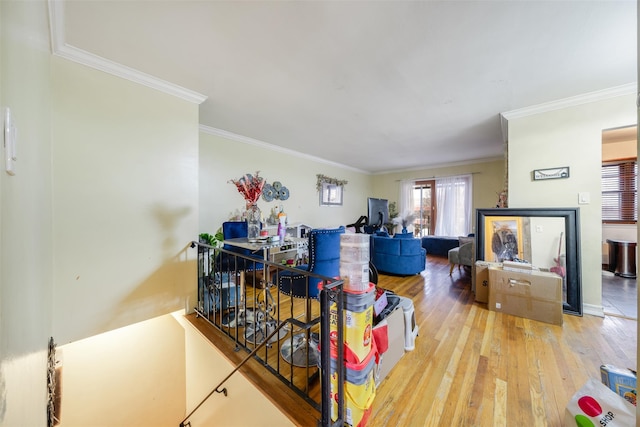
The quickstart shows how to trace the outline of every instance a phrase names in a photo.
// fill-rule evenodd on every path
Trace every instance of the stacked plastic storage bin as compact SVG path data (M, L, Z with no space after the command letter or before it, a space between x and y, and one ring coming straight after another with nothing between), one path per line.
M369 236L365 234L342 234L341 238L340 259L340 275L345 281L344 333L345 346L344 353L345 378L344 389L345 422L352 427L362 427L366 425L375 395L374 369L375 365L375 346L372 333L373 321L373 307L375 300L375 285L369 282ZM337 392L337 371L338 365L336 348L332 346L331 372L332 379L331 388L332 394ZM337 420L337 403L332 400L332 419ZM332 321L332 337L337 333L337 321ZM335 304L331 311L332 318L337 319Z
M370 236L367 234L360 234L346 233L341 235L340 246L340 277L345 280L344 287L346 291L359 293L369 290L369 242Z

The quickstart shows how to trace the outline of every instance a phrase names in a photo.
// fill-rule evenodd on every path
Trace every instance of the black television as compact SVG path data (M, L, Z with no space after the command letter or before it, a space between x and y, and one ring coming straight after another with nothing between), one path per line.
M368 199L368 225L373 227L380 228L384 226L388 222L389 218L389 204L387 199L374 198L370 197Z

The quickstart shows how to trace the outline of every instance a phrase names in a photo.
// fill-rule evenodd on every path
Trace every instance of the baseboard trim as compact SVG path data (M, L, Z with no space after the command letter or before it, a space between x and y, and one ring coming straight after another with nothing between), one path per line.
M605 317L603 306L600 305L600 306L588 304L583 304L583 314L593 315L594 316L601 317Z

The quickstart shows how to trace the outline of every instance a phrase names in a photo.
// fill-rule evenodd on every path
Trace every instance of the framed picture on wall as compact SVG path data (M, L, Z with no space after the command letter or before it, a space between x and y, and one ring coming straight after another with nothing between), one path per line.
M321 186L320 195L320 206L343 206L343 187L340 185L334 184L327 182L322 182Z

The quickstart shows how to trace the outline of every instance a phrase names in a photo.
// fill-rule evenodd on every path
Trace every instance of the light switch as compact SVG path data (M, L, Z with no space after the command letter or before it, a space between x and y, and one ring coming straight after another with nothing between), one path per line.
M579 192L578 197L578 203L581 204L589 204L590 202L590 193L588 192Z

